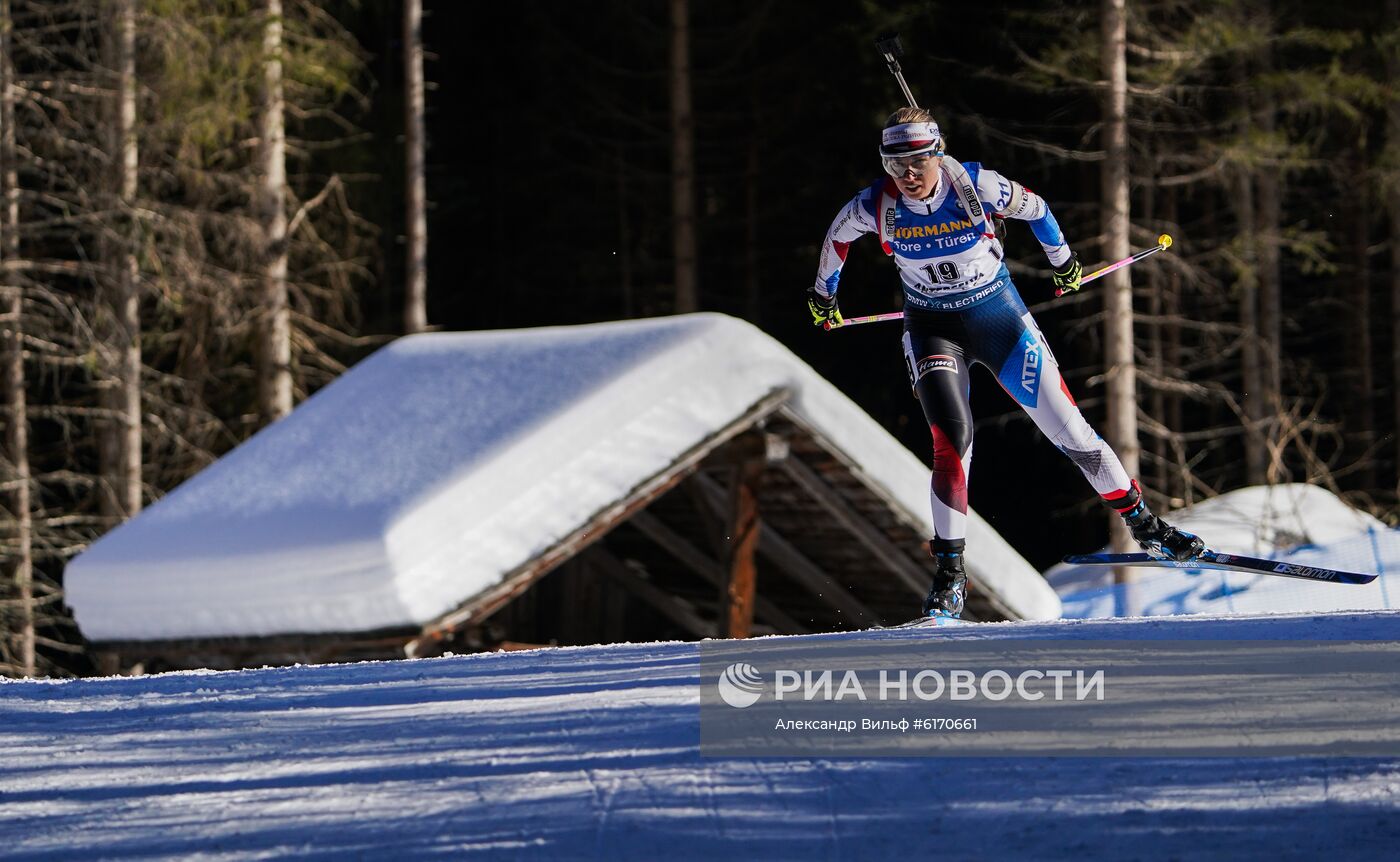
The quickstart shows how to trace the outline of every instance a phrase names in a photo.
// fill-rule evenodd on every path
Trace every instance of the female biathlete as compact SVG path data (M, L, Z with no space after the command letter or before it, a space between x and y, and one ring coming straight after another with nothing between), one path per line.
M1065 384L1051 351L1011 280L993 224L993 216L1027 221L1048 257L1057 289L1077 291L1083 271L1044 200L1022 185L976 163L960 163L944 154L944 140L927 110L910 107L888 117L879 152L888 177L859 192L840 212L826 235L815 285L808 290L808 306L815 324L826 328L843 322L837 302L838 280L851 242L873 232L897 264L904 292L904 349L910 379L932 432L933 448L931 499L935 536L928 544L937 568L922 613L933 617L958 618L963 610L966 582L964 563L968 477L972 454L973 424L969 401L971 362L986 365L1042 432L1077 465L1104 502L1122 515L1135 540L1151 553L1183 561L1202 551L1202 539L1171 526L1149 511L1137 482L1127 475L1118 457L1083 417Z

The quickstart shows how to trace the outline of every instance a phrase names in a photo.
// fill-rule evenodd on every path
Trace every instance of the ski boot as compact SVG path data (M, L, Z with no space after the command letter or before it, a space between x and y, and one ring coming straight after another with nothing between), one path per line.
M963 563L964 540L933 539L929 543L929 548L936 561L937 565L930 591L923 604L923 615L938 623L959 621L964 606L966 586L966 576Z
M1128 492L1116 500L1106 502L1122 516L1134 540L1150 554L1156 557L1182 562L1192 559L1204 549L1204 543L1201 538L1170 525L1150 511L1135 479Z

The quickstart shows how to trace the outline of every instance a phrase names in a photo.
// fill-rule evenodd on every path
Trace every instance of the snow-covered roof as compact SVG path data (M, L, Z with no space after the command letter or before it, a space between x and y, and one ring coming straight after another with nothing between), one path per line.
M744 321L709 313L626 322L490 332L426 334L400 339L364 360L296 409L91 546L68 565L64 588L81 630L92 641L117 641L364 631L425 624L491 587L777 389L791 390L787 408L839 450L931 537L927 468L860 408L779 343ZM1036 620L1059 616L1059 601L1037 573L987 524L973 515L969 531L971 577L1015 615Z

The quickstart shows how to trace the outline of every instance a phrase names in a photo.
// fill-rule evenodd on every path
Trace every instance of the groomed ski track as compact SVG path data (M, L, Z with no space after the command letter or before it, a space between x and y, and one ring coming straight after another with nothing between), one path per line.
M0 683L0 858L75 859L423 858L590 859L1054 859L1092 860L1390 858L1400 837L1400 759L1315 758L1235 759L708 759L699 755L697 647L684 642L552 649L408 661L59 682L15 681ZM1400 637L1400 611L1306 615L1007 623L933 629L929 637L962 638L1395 640ZM882 630L811 638L907 638L910 630Z

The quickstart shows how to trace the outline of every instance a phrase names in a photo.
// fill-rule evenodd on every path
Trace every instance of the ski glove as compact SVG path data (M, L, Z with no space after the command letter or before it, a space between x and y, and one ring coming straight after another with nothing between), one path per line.
M841 326L844 322L835 297L828 298L823 296L813 287L809 287L807 291L807 304L815 325L827 329Z
M1082 268L1076 253L1072 252L1070 257L1061 268L1053 270L1052 281L1056 288L1056 296L1066 293L1079 290L1081 286Z

